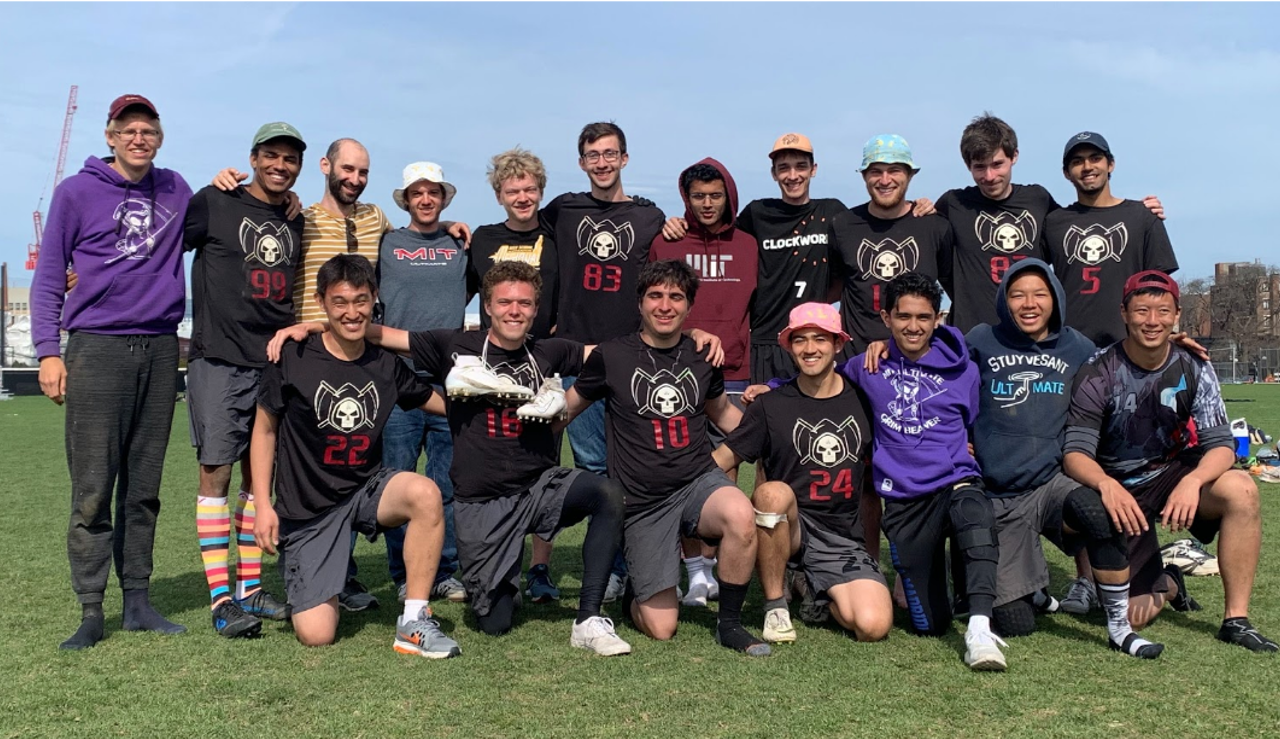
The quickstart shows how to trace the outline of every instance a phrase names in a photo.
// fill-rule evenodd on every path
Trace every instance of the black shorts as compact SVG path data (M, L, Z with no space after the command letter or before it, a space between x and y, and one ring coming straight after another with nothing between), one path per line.
M1010 603L1049 585L1049 574L1040 539L1043 535L1069 556L1073 556L1083 547L1084 539L1078 535L1067 537L1062 533L1062 510L1068 495L1081 485L1060 472L1049 481L1034 490L1012 497L995 497L991 499L999 548L996 606Z
M383 467L369 479L362 488L324 514L306 521L280 520L278 570L285 584L287 600L295 613L309 610L339 595L344 588L351 551L351 530L359 531L372 542L384 528L377 523L377 512L383 492L391 479L402 471Z
M769 343L752 343L750 350L750 376L752 384L763 384L772 379L788 379L798 374L798 369L790 353L780 346L775 340Z
M664 590L675 587L680 583L682 558L680 537L695 537L703 507L712 494L724 487L734 487L734 483L719 468L702 474L692 482L674 492L660 504L636 513L628 511L624 522L623 547L632 589L638 602L646 601ZM719 540L703 539L715 545Z
M870 556L862 542L828 530L807 514L803 509L798 509L801 540L800 549L788 560L788 568L803 572L807 580L816 605L824 606L832 602L827 593L833 586L869 578L887 586L887 582L880 570L878 562Z
M564 499L579 475L591 473L576 469L553 467L544 472L526 492L481 502L467 502L455 499L453 506L461 579L469 595L472 609L481 617L488 614L501 586L505 583L518 593L525 534L534 534L549 542L559 531Z
M1166 590L1157 586L1163 573L1163 565L1159 550L1157 527L1158 518L1173 491L1181 480L1194 470L1199 461L1199 455L1188 453L1173 459L1167 467L1152 479L1128 489L1145 515L1149 525L1148 531L1127 538L1131 573L1130 596L1148 595ZM1198 510L1189 529L1190 534L1202 543L1210 543L1216 536L1220 527L1220 520L1203 518Z
M198 462L203 465L216 466L232 464L240 460L248 449L255 412L261 369L245 367L210 359L198 358L189 362L186 396L189 414L189 427L192 446L196 448Z

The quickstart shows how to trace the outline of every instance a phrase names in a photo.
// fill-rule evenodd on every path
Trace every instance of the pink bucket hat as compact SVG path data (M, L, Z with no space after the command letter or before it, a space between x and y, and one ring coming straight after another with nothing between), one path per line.
M790 311L788 326L778 336L779 344L785 349L789 349L792 332L804 328L816 328L830 333L843 341L847 342L851 339L842 329L841 318L838 310L830 304L818 302L809 302L797 306Z

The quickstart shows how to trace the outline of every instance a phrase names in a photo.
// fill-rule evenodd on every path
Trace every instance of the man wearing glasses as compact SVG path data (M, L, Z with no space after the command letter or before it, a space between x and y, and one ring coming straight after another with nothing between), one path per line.
M82 607L82 621L76 633L60 645L64 650L92 647L104 637L103 599L112 558L124 595L123 630L177 634L186 630L157 613L148 598L162 472L174 409L178 356L177 326L184 314L185 278L182 257L182 220L193 192L179 173L152 166L164 139L156 107L142 95L123 95L110 104L105 136L111 157L89 157L80 173L67 178L53 194L44 244L33 282L33 337L40 364L39 380L44 393L60 406L66 401L66 446L73 502L68 533L68 549L73 589ZM73 262L79 274L77 288L67 293L67 269ZM61 355L59 327L69 332L65 363Z

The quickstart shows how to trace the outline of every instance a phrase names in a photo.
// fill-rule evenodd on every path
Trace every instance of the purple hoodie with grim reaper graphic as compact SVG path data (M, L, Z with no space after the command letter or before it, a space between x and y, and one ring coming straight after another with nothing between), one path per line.
M154 335L174 333L184 314L185 282L182 245L184 216L193 191L175 171L153 167L138 183L129 181L111 168L109 162L91 155L80 172L68 178L55 190L50 206L47 225L31 291L33 338L38 358L59 355L59 329L118 335ZM65 292L66 270L72 263L80 279L71 292Z

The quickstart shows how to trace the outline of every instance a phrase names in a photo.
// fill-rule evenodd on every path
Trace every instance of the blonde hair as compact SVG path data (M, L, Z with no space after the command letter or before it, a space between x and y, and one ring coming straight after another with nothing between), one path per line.
M540 158L528 151L518 146L493 157L487 170L488 181L496 193L500 193L502 185L507 180L524 176L531 176L536 182L539 190L544 190L546 185L546 170Z

